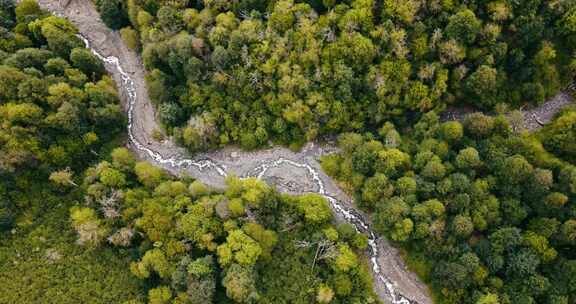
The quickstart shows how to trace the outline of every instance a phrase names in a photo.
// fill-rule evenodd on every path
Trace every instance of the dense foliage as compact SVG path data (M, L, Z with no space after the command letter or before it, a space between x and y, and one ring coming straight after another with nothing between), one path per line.
M65 194L50 183L49 178L73 187L72 173L82 171L106 149L106 144L118 135L124 120L115 88L110 78L105 76L102 64L87 50L76 36L77 30L66 20L47 15L32 1L24 1L16 8L11 1L0 1L0 303L113 303L141 297L142 284L126 270L130 261L129 252L110 249L98 251L87 251L75 244L75 233L68 220L69 208L84 196L81 191L73 190Z
M102 19L110 28L115 29L119 29L127 25L128 21L126 10L123 6L123 2L120 0L96 0L95 3Z
M555 120L541 131L538 136L546 148L562 158L576 165L576 109L568 109Z
M105 23L119 31L131 47L142 50L151 97L163 123L173 136L193 150L237 143L249 149L274 141L296 145L324 134L339 133L341 153L324 157L323 168L354 196L359 206L370 212L377 230L404 248L410 266L429 282L441 303L488 304L528 303L565 304L576 303L576 111L568 110L536 135L523 134L515 117L472 115L464 122L440 122L435 113L450 104L467 103L489 110L498 104L540 103L574 75L576 64L572 57L576 28L576 7L568 1L423 1L417 0L219 1L96 0ZM367 246L367 238L348 225L334 226L328 202L316 195L284 196L257 180L229 178L226 190L217 191L189 178L175 179L147 162L137 162L127 149L117 148L107 157L124 124L117 93L101 62L84 48L70 22L44 13L34 1L24 0L17 7L10 1L0 0L0 303L145 303L378 303L361 251Z
M18 209L24 213L19 215L17 224L10 232L0 233L0 303L35 304L39 303L70 304L87 303L102 304L119 303L133 299L145 299L142 292L143 284L129 272L128 268L130 263L131 255L129 251L111 248L95 251L86 250L75 243L76 235L68 220L70 207L76 204L82 197L82 193L77 190L65 195L47 181L43 182L37 181L27 184L26 190L14 190L9 196L17 196L17 205L30 207ZM6 194L0 191L0 198Z
M26 191L29 182L46 181L51 172L61 170L71 172L85 168L90 161L97 158L97 153L105 143L117 136L122 127L124 120L117 93L112 80L104 74L103 65L88 50L84 49L81 40L75 36L77 30L66 20L45 14L34 1L24 1L16 8L8 1L1 1L0 13L10 18L3 19L0 28L0 178L0 187L15 191ZM18 200L9 195L0 199L0 227L7 228L11 225L16 208L23 209L30 206L20 206L13 202ZM32 206L39 209L43 206Z
M371 289L372 283L370 273L356 252L367 247L366 236L358 233L350 225L331 226L332 212L326 200L316 195L291 196L279 194L257 179L229 179L226 192L215 192L197 181L172 179L159 169L145 162L136 162L126 148L113 150L111 162L104 161L86 171L82 187L85 188L85 204L71 209L72 224L78 232L78 242L88 248L102 248L108 244L130 250L136 257L129 267L132 273L147 283L148 303L379 303Z
M271 140L286 144L299 144L325 134L372 130L388 120L404 126L424 112L440 111L450 104L469 104L489 110L501 102L515 106L526 103L537 104L554 94L574 75L573 41L576 36L576 8L572 1L523 1L501 0L490 1L354 0L300 1L286 0L264 1L188 1L124 0L123 5L132 25L121 31L129 43L138 49L137 36L141 39L144 63L149 72L148 83L150 95L167 130L191 149L203 149L236 142L248 149L267 144Z
M435 115L428 114L408 132L411 136L400 136L392 124L386 123L377 135L348 133L340 136L339 141L342 153L324 157L323 168L353 194L359 205L372 213L376 230L407 249L409 262L431 284L442 299L440 303L533 303L566 304L576 302L576 167L558 159L548 153L534 136L515 134L504 116L492 117L476 114L470 115L464 123L454 122L440 123ZM574 114L559 118L542 132L552 134L572 134L563 143L570 147L574 145L574 129L568 130L562 127Z

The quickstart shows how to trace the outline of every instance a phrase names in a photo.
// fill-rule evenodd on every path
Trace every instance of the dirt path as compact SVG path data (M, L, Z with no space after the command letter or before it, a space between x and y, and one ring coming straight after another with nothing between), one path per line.
M525 129L529 131L535 131L551 121L556 115L559 112L566 107L574 102L574 100L570 93L576 90L576 82L570 85L563 91L539 106L521 111L523 119L522 126ZM463 121L468 114L475 112L474 108L458 107L449 107L449 109L442 113L441 118L442 121L455 120Z
M42 7L58 15L68 18L78 27L85 41L95 54L105 61L107 70L111 73L119 87L121 96L129 117L128 131L130 148L141 158L149 161L175 174L184 174L194 177L211 186L220 188L225 186L225 177L232 174L242 177L255 176L274 184L281 191L295 194L313 192L323 195L330 201L338 221L347 221L369 236L369 249L366 254L370 260L376 291L385 303L413 303L432 304L427 288L414 274L407 270L397 250L384 239L377 237L370 227L371 223L366 215L356 210L350 197L343 193L331 179L323 173L317 160L322 155L336 150L333 145L320 146L311 142L298 153L280 147L252 152L247 152L232 148L226 148L221 150L192 157L183 149L168 141L156 142L150 135L158 127L155 120L154 110L147 94L144 77L145 72L138 56L127 48L117 33L111 31L102 23L96 10L89 0L37 0Z

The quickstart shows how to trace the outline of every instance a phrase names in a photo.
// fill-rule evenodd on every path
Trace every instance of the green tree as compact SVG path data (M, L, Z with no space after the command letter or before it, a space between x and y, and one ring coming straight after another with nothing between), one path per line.
M402 242L408 240L408 239L413 231L414 227L414 224L412 220L408 218L406 218L394 224L393 231L392 229L391 236L392 240Z
M459 168L464 169L471 169L476 168L482 164L478 151L474 148L471 147L460 150L456 158L456 164Z
M120 34L123 40L130 49L134 51L138 51L140 48L140 43L139 39L138 32L131 27L125 27L121 29L120 30Z
M569 160L573 160L576 152L576 133L572 131L576 122L576 112L569 111L555 120L549 125L544 128L541 138L545 147L560 155L560 156Z
M545 201L546 205L553 208L556 208L564 206L568 201L568 197L565 195L561 193L557 192L553 192L546 196Z
M181 18L178 13L177 9L171 6L163 6L157 11L157 16L159 23L163 30L172 33L176 33L183 29L183 22Z
M51 50L59 56L63 58L69 58L71 51L75 48L84 46L82 42L79 38L75 36L79 31L68 20L52 16L42 19L38 19L32 22L28 25L29 29L40 39L44 38L45 39L50 50Z
M44 14L41 9L35 0L24 0L19 2L15 9L15 13L17 21L21 23L27 23L40 17Z
M473 11L468 9L464 9L451 16L449 19L449 23L446 27L446 33L448 37L455 39L460 40L465 43L469 44L474 42L481 29L481 22L477 18Z
M172 296L171 292L169 288L165 286L160 286L162 287L154 288L149 290L148 295L149 303L152 304L166 304L170 303Z
M226 239L226 243L218 247L219 263L224 266L234 263L245 266L250 266L254 265L262 253L262 248L257 242L247 235L241 230L235 230L230 232Z
M139 181L147 187L153 187L159 184L163 180L165 176L163 171L147 162L139 162L135 165L134 169Z
M504 165L503 172L502 170L503 177L512 183L517 184L531 177L534 171L533 167L523 156L519 155L515 155L510 157L506 158Z
M397 149L386 149L378 152L378 156L375 162L374 166L377 171L391 177L397 176L401 172L406 170L410 165L410 157L408 154L401 151Z
M384 12L389 15L393 16L399 19L408 24L412 23L416 17L417 14L422 5L422 3L418 1L407 1L389 0L385 0L384 3Z
M15 213L14 211L13 204L5 198L1 200L0 201L0 231L5 231L11 228L14 222Z
M494 119L481 113L474 113L467 116L465 120L465 130L473 136L481 138L489 136L492 132L494 127Z
M462 137L464 132L463 131L463 127L461 123L457 121L449 121L451 122L446 122L441 125L441 129L440 130L442 138L443 138L447 141L453 143L458 142Z
M364 184L362 191L362 201L366 207L370 208L374 208L381 202L391 197L394 192L394 188L388 179L384 174L377 173L375 176L368 178Z
M96 56L92 54L90 50L83 48L76 48L71 51L70 59L74 67L78 68L85 74L91 76L92 79L99 79L105 72L104 66L100 60Z
M572 219L570 219L563 223L560 229L560 236L562 240L569 244L575 244L576 242L576 220Z
M354 269L358 266L358 259L355 253L346 245L340 245L338 248L338 254L335 259L333 268L337 271L342 272L347 272Z
M158 114L160 121L168 127L173 127L178 125L181 121L182 113L182 108L175 103L164 103L159 106L158 110Z
M498 72L497 70L486 65L482 65L473 73L470 76L466 81L466 86L468 90L478 101L481 106L488 108L493 107L498 101Z
M51 181L57 185L64 187L74 186L78 186L73 180L73 174L70 170L69 168L66 169L52 172L49 177L50 181Z
M303 214L306 221L312 224L322 224L328 222L332 217L332 212L329 206L327 201L322 197L318 195L314 194L306 194L301 196L298 200L298 204L297 206L300 212Z
M226 271L223 279L222 284L226 289L226 295L233 300L239 303L250 303L258 299L259 295L256 288L255 275L254 271L250 268L247 268L237 264L232 264Z
M316 300L320 303L330 303L334 296L334 292L329 286L323 285L321 286L320 286L317 293Z
M441 43L439 47L440 57L441 62L445 64L456 64L461 62L465 59L466 55L466 48L460 44L457 40L451 39L442 43Z
M500 304L499 298L497 294L489 293L481 296L476 302L476 304Z
M509 250L521 244L522 239L519 228L500 228L489 236L491 246L497 253L501 253L505 251Z
M27 78L27 76L16 68L0 65L0 102L5 102L12 101L17 99L17 91L13 89L19 86L19 84Z
M116 0L97 0L96 3L98 10L103 21L112 29L117 30L128 24L128 18L126 13L123 7L122 1Z
M126 185L126 178L124 174L117 170L112 168L105 168L100 174L100 180L104 185L109 187L120 188Z
M452 224L455 235L465 238L469 236L470 236L474 229L474 226L471 218L467 216L459 215L457 215L453 220Z
M136 161L134 157L130 151L126 148L122 147L118 148L116 148L112 151L111 155L114 167L121 169L123 171L131 171L134 167Z
M524 277L535 274L536 270L540 263L540 261L536 255L526 250L522 250L517 253L513 253L509 259L506 270L509 276Z
M133 274L140 278L149 278L152 271L158 274L161 278L165 278L169 277L172 271L171 266L164 253L159 249L154 249L147 251L139 262L133 263L129 266Z
M89 208L74 207L70 209L70 214L73 226L76 230L79 237L77 242L90 248L96 248L101 244L108 233L108 229L103 225L93 209Z
M421 172L422 176L426 178L434 181L439 180L445 176L446 170L445 166L439 161L437 160L430 160L422 170Z

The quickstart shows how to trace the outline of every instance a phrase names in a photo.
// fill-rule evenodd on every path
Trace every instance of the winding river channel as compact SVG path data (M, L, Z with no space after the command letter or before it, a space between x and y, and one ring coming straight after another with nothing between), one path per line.
M394 304L405 304L418 303L410 300L396 290L392 281L383 275L378 259L379 254L376 235L362 215L358 214L354 209L347 208L342 205L338 199L327 194L323 181L317 169L306 163L302 163L283 158L282 157L275 160L263 163L254 169L252 174L246 175L240 177L249 177L253 176L262 179L269 169L285 164L293 167L305 169L312 178L317 190L317 194L321 195L329 201L333 209L343 218L354 226L356 230L368 235L369 253L372 269L377 278L386 286L387 291L390 302ZM210 159L198 159L167 157L147 146L136 138L134 128L135 107L137 100L137 92L135 83L127 72L123 68L118 57L112 56L105 57L92 47L89 40L80 34L78 38L82 39L87 48L91 50L93 54L108 65L112 66L122 76L122 82L121 87L126 93L128 97L128 135L130 143L134 148L146 154L158 164L168 165L177 169L185 169L191 166L197 167L200 171L212 170L222 177L228 176L228 172L226 166L219 164L215 161Z

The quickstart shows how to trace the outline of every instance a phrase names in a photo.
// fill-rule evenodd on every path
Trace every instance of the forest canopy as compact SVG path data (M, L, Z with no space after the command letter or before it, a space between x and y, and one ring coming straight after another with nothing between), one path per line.
M81 40L76 36L77 30L69 21L49 15L42 11L34 1L24 1L16 8L8 1L1 1L0 13L3 17L0 26L0 175L2 179L0 192L26 188L26 181L46 180L51 172L61 170L81 172L92 160L97 159L97 152L108 142L116 137L123 128L124 118L115 86L111 78L105 75L103 65L90 51L85 49ZM6 228L11 226L16 208L23 208L9 197L0 202L0 226Z
M200 182L189 179L175 179L146 162L137 162L124 147L113 150L111 161L104 161L86 170L82 184L85 194L85 204L70 208L71 224L77 232L79 245L98 250L111 246L131 250L133 257L129 270L147 286L148 303L380 303L377 297L372 291L372 277L364 260L359 253L367 247L367 237L348 224L333 226L331 209L325 199L314 194L291 196L277 193L274 189L253 178L246 179L228 178L225 192L212 190Z
M116 88L98 58L83 46L76 28L67 20L52 16L41 10L35 1L24 0L18 6L0 0L0 157L0 303L149 303L153 304L182 303L380 303L372 288L372 278L362 253L367 245L367 237L350 225L334 225L331 208L323 197L312 194L297 196L282 195L259 180L230 178L225 191L216 191L190 178L176 178L147 162L138 162L127 148L114 148L122 139L125 123Z
M99 251L88 251L75 244L76 236L68 220L70 208L84 197L75 185L74 178L102 154L107 154L107 146L118 138L124 128L124 117L114 83L105 73L102 65L76 36L77 30L69 21L52 16L41 10L34 1L23 1L17 7L10 1L0 1L0 303L99 303L106 304L140 298L143 285L125 269L129 266L130 254L105 248ZM58 182L61 186L55 186L51 180ZM70 189L63 193L60 187Z
M192 150L211 148L233 143L249 149L265 145L270 141L297 146L326 134L374 130L389 120L402 127L414 123L422 114L431 111L440 112L450 105L469 105L491 111L498 103L514 106L539 104L556 93L571 80L575 73L574 47L576 6L570 1L512 1L508 0L488 1L357 0L305 1L282 0L274 1L204 1L98 0L98 5L105 21L113 28L123 27L121 33L133 48L141 50L148 77L148 87L162 122L170 134Z
M439 303L463 303L467 304L494 303L532 303L567 304L576 301L576 204L576 168L573 162L574 128L564 128L574 123L574 111L568 111L537 134L533 135L514 130L505 116L492 117L477 113L471 115L463 122L440 122L435 114L428 114L402 136L391 123L385 124L377 134L344 133L338 141L343 152L323 157L322 163L324 170L339 181L341 186L353 194L358 206L371 213L376 230L406 250L408 264L431 285ZM571 155L565 161L554 155ZM562 139L562 147L556 144Z
M353 0L293 1L95 0L103 20L143 56L150 95L162 123L172 137L194 151L236 143L252 149L272 142L296 146L324 135L338 134L339 153L324 156L321 165L354 199L357 205L371 215L376 231L403 249L408 265L430 285L437 303L456 304L576 303L576 112L570 108L534 135L523 131L515 116L471 114L463 121L440 121L438 114L449 106L469 105L484 110L540 104L572 80L575 70L576 7L569 1L489 1ZM285 196L257 179L228 178L226 190L215 190L190 177L177 178L117 147L123 140L125 120L114 83L99 60L84 46L71 22L46 13L32 0L22 0L17 7L12 1L0 0L0 274L0 302L35 303L48 299L56 303L324 303L379 303L363 253L368 239L348 224L335 224L328 202L319 195Z

